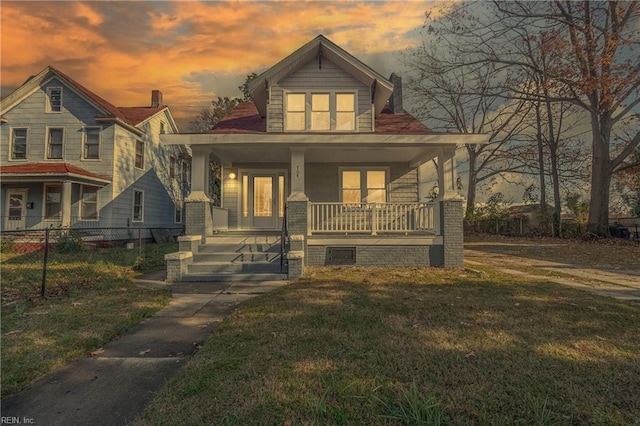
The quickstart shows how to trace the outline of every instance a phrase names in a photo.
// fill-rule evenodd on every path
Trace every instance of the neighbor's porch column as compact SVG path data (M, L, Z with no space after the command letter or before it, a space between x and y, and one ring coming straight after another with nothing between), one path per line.
M213 224L211 208L211 200L208 195L209 177L209 147L193 146L192 151L191 184L191 191L185 200L185 231L186 235L199 235L203 237L213 234Z
M72 220L71 216L72 198L72 182L68 181L64 181L62 185L61 202L61 226L64 228L70 228Z
M443 266L448 267L463 267L463 202L462 198L457 191L457 177L455 153L455 146L448 146L442 149L438 157L438 182L439 186L438 203L439 221L440 233L443 238Z
M308 205L309 201L305 193L305 150L302 148L291 148L291 193L287 200L287 229L290 236L290 250L287 256L289 264L289 278L293 279L301 277L304 271L306 248L306 239L308 232Z

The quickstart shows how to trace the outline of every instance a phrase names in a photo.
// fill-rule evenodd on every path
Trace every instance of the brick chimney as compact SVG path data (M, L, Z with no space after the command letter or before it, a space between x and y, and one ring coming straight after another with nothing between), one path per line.
M151 107L157 108L163 105L163 96L161 91L157 90L152 90L151 105Z
M391 111L395 114L400 114L404 113L403 105L402 92L402 81L401 77L394 73L392 73L389 79L394 86L394 89L389 101L389 107Z

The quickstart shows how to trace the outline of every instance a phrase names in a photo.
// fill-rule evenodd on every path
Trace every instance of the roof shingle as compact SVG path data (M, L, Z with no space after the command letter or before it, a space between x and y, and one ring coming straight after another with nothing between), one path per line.
M30 175L53 174L60 175L71 174L104 180L111 180L105 177L76 166L66 163L27 163L5 166L7 165L0 166L0 175Z

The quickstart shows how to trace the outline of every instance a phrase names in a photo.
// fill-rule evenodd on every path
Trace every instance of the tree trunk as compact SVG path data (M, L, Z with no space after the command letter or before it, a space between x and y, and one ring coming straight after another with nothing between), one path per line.
M604 237L609 235L608 223L609 201L609 196L611 176L611 162L609 154L609 144L608 137L610 133L608 126L600 125L598 118L592 116L592 170L589 213L587 227L588 232Z
M541 217L546 228L547 205L546 194L546 183L544 155L544 145L542 133L542 121L540 109L540 102L536 102L536 122L538 153L539 176L540 184L540 211Z
M467 146L467 148L469 159L469 176L467 188L467 197L466 206L465 217L469 219L474 217L475 209L475 203L477 183L477 177L476 162L477 158L474 146Z

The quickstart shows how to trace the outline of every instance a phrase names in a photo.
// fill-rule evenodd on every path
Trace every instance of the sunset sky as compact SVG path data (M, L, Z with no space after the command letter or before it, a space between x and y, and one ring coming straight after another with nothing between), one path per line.
M1 76L2 96L6 96L28 78L51 64L117 106L141 106L149 104L151 89L161 90L182 131L187 131L187 125L200 109L217 96L240 96L237 88L251 72L261 72L319 34L324 35L384 75L401 68L398 53L415 44L419 39L418 31L424 22L425 10L440 13L443 3L428 1L394 2L372 1L363 2L341 1L337 2L213 1L155 1L73 2L67 1L19 2L1 1Z

